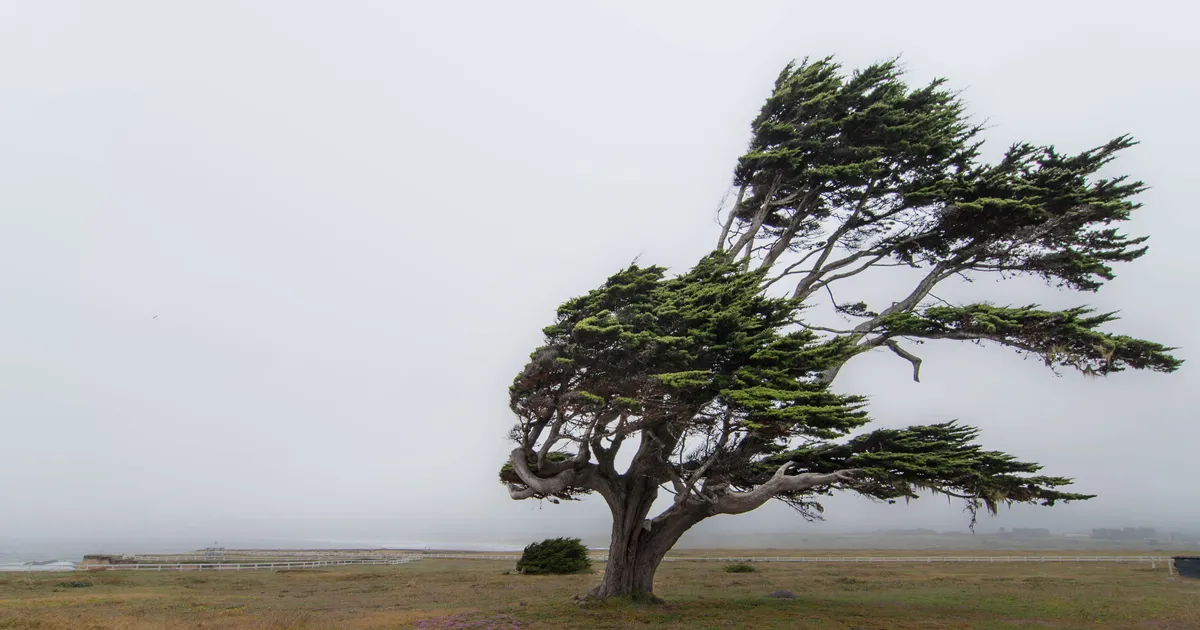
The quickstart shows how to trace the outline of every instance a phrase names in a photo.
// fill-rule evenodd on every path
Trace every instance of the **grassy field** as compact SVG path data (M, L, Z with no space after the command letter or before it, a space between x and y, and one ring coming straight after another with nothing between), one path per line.
M662 606L638 606L616 601L579 607L572 599L597 583L600 574L552 577L505 574L512 563L480 560L423 560L406 565L269 572L97 572L0 574L0 629L109 629L132 630L170 628L332 629L445 628L549 629L568 628L786 628L889 630L937 628L1090 628L1200 629L1200 580L1168 577L1164 568L1127 564L1006 564L832 565L756 563L756 573L726 573L721 563L683 562L663 564L655 589L668 602ZM793 591L796 599L778 600L766 596L776 590ZM748 555L724 550L723 555Z

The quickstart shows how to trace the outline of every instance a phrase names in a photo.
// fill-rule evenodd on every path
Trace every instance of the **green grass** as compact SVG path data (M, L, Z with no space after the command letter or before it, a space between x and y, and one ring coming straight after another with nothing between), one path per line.
M621 601L578 603L573 600L599 582L602 563L593 574L557 576L504 575L513 563L477 560L424 560L405 565L333 568L271 572L140 573L112 571L60 574L7 574L0 578L0 629L146 630L153 628L264 629L374 629L407 628L442 620L460 629L493 627L532 629L583 628L753 628L895 630L938 628L1069 628L1200 629L1200 581L1168 577L1164 567L1121 564L888 564L832 565L759 563L754 573L728 573L721 562L665 563L659 572L655 591L667 604L645 605ZM796 599L782 600L766 597L778 589L794 592ZM88 588L63 588L63 582L91 582Z

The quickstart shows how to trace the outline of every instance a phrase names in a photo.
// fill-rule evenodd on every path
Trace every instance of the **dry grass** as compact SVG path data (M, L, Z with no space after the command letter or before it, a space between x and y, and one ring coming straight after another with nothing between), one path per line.
M67 574L0 574L0 629L98 629L135 630L169 628L249 629L375 629L423 627L481 628L792 628L904 630L922 628L1097 628L1200 629L1200 580L1169 579L1163 566L1100 564L974 564L866 565L760 564L756 573L726 573L723 563L695 562L663 564L655 591L669 602L664 606L640 606L614 601L580 608L571 599L596 584L600 575L552 576L504 575L512 563L477 560L424 560L406 565L270 572L187 573L79 572ZM774 590L794 591L796 600L776 600L765 596ZM61 586L74 581L91 582L91 586ZM726 551L724 555L751 555Z

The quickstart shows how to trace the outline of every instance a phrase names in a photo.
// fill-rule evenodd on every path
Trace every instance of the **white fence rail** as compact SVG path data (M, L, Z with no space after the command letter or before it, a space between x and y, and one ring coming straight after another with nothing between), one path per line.
M323 560L300 562L229 563L187 563L161 564L109 564L79 565L77 569L88 571L111 570L159 571L224 571L269 570L312 568L335 566L360 565L392 565L411 563L413 557L401 557L388 560L373 559Z
M667 556L665 562L747 562L840 564L919 563L1145 563L1157 568L1158 562L1170 566L1171 558L1166 556L1012 556L998 555L994 556L870 556L859 557L841 556L796 557L786 556L715 557L703 556ZM298 561L242 562L196 562L197 556L170 556L184 558L192 561L126 564L80 565L81 570L191 571L220 571L273 570L358 565L399 565L422 559L441 559L515 561L521 556L513 554L477 554L422 553L405 555L393 554L379 554L385 557L331 559ZM607 562L607 556L593 556L595 562Z
M344 549L340 550L272 549L259 550L247 549L230 549L228 550L196 551L156 554L114 554L137 559L145 558L149 559L167 557L205 558L234 557L344 557L391 556L412 555L421 552L399 549L392 550L386 549Z
M1128 562L1143 563L1166 562L1170 557L1148 556L913 556L891 557L858 557L831 556L827 557L666 557L664 561L691 561L695 560L729 562L791 562L814 563L989 563L1054 562Z
M198 554L175 554L165 555L152 554L146 555L138 554L119 557L139 563L152 564L203 563L207 564L224 563L289 562L294 561L343 560L393 560L404 557L411 557L415 555L411 553L374 553L352 554L315 554L299 552L301 553L264 555L256 554L228 554L223 556Z
M1123 562L1148 563L1166 562L1170 557L1161 556L1012 556L996 555L998 556L899 556L895 557L873 556L860 557L836 556L803 557L783 556L724 556L720 557L700 556L666 556L664 562L704 561L709 562L777 562L820 563L924 563L947 562L979 563L998 562ZM454 554L414 554L415 558L447 559L518 560L520 555ZM598 562L607 562L607 556L592 556L592 560Z

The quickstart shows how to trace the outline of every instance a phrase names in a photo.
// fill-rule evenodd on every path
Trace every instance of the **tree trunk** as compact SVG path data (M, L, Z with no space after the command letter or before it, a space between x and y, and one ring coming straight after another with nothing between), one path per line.
M602 583L592 592L592 596L600 598L613 597L629 597L637 601L658 601L653 594L654 575L665 551L659 552L644 545L638 545L627 553L614 554L618 545L612 545L609 558Z
M647 521L646 517L658 493L658 486L647 480L634 482L620 505L612 505L613 523L608 559L602 583L591 592L592 598L629 597L638 601L660 601L653 593L654 576L663 558L687 529L704 518L702 512L672 509L652 521Z
M653 574L657 564L645 556L645 549L642 543L643 535L648 533L644 526L647 516L658 493L657 485L645 478L633 480L620 492L615 493L610 504L613 520L608 559L603 582L590 594L595 597L631 596L635 598L652 597Z

